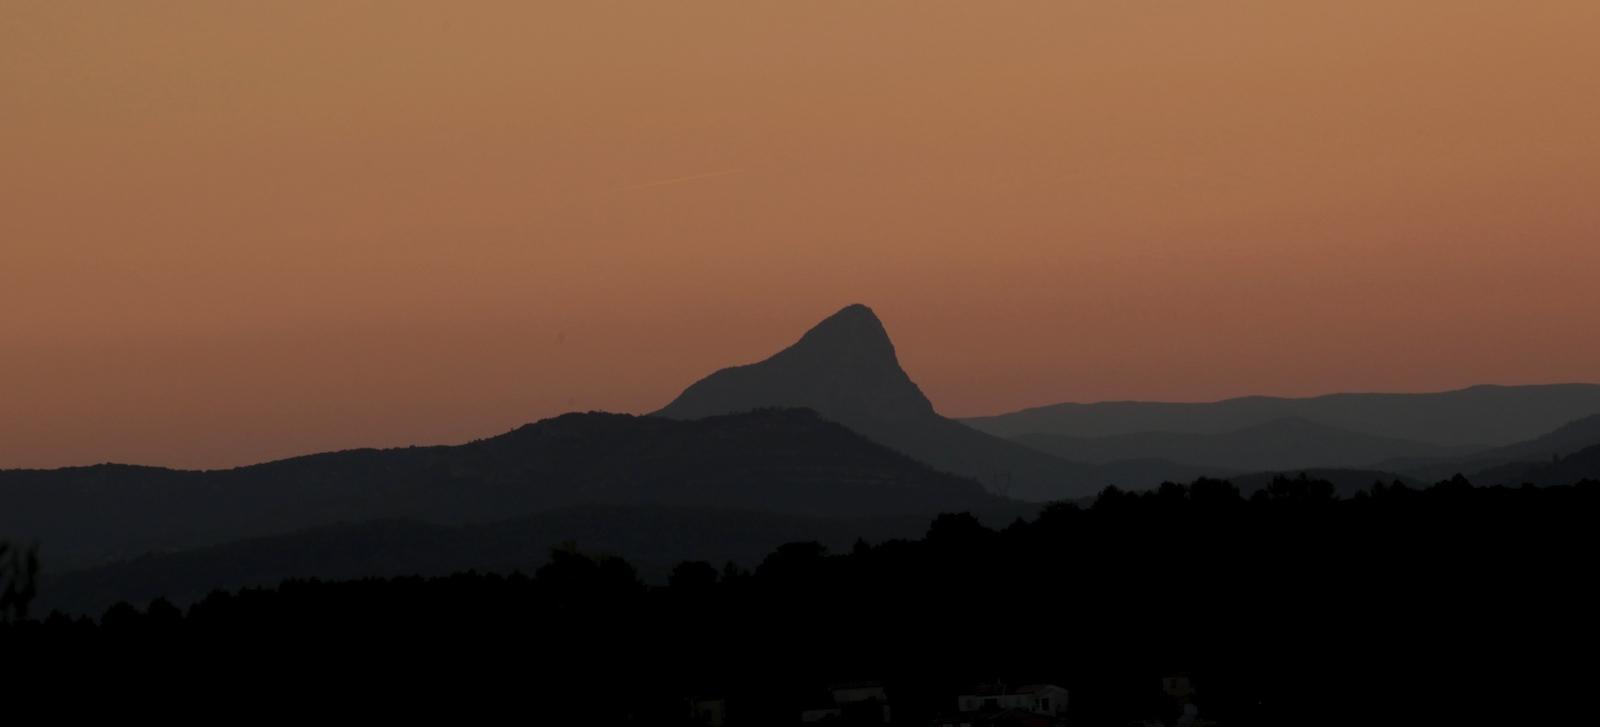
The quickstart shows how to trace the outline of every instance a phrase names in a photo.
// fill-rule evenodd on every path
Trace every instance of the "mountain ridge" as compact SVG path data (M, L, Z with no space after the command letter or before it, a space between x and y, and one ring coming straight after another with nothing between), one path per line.
M1600 384L1568 383L1564 384L1505 385L1485 384L1440 392L1416 393L1336 393L1310 397L1247 396L1202 403L1131 401L1053 404L990 416L963 418L964 423L999 436L1045 433L1073 436L1106 436L1147 432L1223 433L1293 415L1330 426L1373 435L1447 446L1501 446L1540 436L1568 422L1600 412Z
M1068 459L1099 464L1138 456L1155 457L1183 464L1224 468L1241 471L1365 467L1402 457L1448 457L1475 452L1478 448L1449 447L1367 434L1321 424L1302 417L1285 417L1222 433L1153 432L1087 437L1037 433L1014 436L1013 440Z
M695 382L652 416L674 419L691 419L773 406L807 407L873 440L941 470L976 479L993 491L1033 501L1089 495L1103 485L1092 466L1067 461L974 429L939 414L899 363L890 337L875 313L865 305L851 304L816 324L793 344L755 363L721 369Z
M0 533L40 542L51 567L78 567L156 551L175 550L329 524L391 518L412 518L447 525L482 522L572 505L719 506L817 517L916 514L982 509L1007 502L972 481L935 470L806 410L767 409L688 422L617 414L566 414L463 445L352 450L303 456L229 470L191 471L116 465L50 470L0 470Z
M1569 422L1543 435L1504 446L1455 457L1398 459L1380 463L1376 466L1430 480L1444 479L1458 473L1471 475L1496 470L1507 473L1518 467L1537 472L1538 466L1600 444L1600 413Z

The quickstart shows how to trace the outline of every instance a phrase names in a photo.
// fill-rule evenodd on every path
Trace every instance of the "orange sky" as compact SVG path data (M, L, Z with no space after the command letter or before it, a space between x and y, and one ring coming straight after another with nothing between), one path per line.
M1595 0L1254 2L680 0L676 2L80 2L0 0L0 468L114 461L214 467L336 447L460 441L570 409L653 410L709 370L766 356L845 303L867 302L884 318L908 370L946 415L974 415L1066 400L1173 399L1600 379L1600 7Z

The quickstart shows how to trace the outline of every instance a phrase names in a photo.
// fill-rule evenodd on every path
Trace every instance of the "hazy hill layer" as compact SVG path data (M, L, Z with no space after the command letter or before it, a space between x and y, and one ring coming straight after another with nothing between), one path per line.
M1416 460L1400 459L1388 461L1366 469L1338 469L1316 468L1237 475L1231 478L1243 491L1250 492L1268 483L1279 474L1297 476L1302 470L1309 476L1334 482L1336 491L1344 495L1351 495L1377 481L1399 481L1411 486L1421 486L1450 479L1459 474L1480 486L1532 484L1542 486L1568 486L1587 480L1600 480L1600 416L1593 416L1569 423L1547 434L1527 441L1457 457Z
M1219 434L1168 432L1153 432L1092 437L1078 437L1056 434L1034 433L1017 436L1013 440L1066 459L1099 463L1142 457L1159 458L1188 464L1247 471L1318 467L1331 468L1360 467L1401 457L1444 457L1477 450L1383 437L1340 429L1299 418L1286 418Z
M1406 473L1429 481L1447 478L1457 473L1471 474L1515 464L1547 464L1558 458L1600 444L1600 414L1567 423L1553 431L1528 440L1455 457L1405 458L1383 462L1378 466L1384 469Z
M1088 404L1064 403L995 416L963 419L970 426L1007 438L1036 432L1087 438L1154 432L1222 434L1287 418L1297 418L1332 427L1382 437L1450 446L1476 445L1500 446L1534 438L1576 419L1600 413L1600 384L1562 384L1526 386L1478 386L1449 392L1413 394L1335 394L1310 398L1247 397L1211 403L1110 402Z
M1539 462L1516 462L1486 469L1475 474L1472 479L1479 484L1498 484L1512 486L1528 483L1544 486L1574 484L1587 480L1600 482L1600 444L1549 461Z

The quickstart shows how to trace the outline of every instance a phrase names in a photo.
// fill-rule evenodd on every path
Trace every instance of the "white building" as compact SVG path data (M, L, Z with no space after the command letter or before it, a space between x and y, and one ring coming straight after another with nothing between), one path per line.
M980 687L972 692L958 696L958 709L962 712L976 712L1016 710L1054 717L1065 716L1070 696L1065 688L1048 684L1037 684L1014 687L999 684Z
M1195 689L1189 675L1182 673L1167 676L1162 679L1162 687L1165 694L1170 697L1183 701L1194 697Z
M718 698L697 698L689 700L690 713L693 724L700 725L704 727L723 727L726 722L726 700Z
M829 707L807 710L802 713L801 718L802 723L812 723L843 719L846 710L880 709L881 722L886 724L890 722L890 711L885 690L879 682L860 682L832 685L829 690L833 704Z

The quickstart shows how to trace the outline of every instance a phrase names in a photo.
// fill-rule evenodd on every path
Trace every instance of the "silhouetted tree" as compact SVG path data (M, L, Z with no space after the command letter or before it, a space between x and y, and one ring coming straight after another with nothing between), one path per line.
M813 541L779 546L751 573L730 562L720 576L708 562L675 567L666 587L646 588L628 563L562 546L532 576L465 573L450 576L288 581L273 587L211 593L183 612L160 598L143 610L119 602L96 623L59 614L0 629L5 653L29 654L61 672L106 658L183 659L244 683L273 683L269 655L333 654L328 671L380 674L412 700L458 688L486 700L500 693L535 704L547 723L676 724L688 695L726 694L731 724L788 724L830 682L879 679L889 687L895 723L922 724L953 708L952 695L979 682L1054 682L1071 688L1073 724L1116 725L1159 714L1170 701L1154 687L1162 676L1184 670L1206 686L1195 698L1203 718L1235 725L1491 722L1542 723L1587 697L1585 670L1562 663L1557 652L1581 657L1599 645L1589 624L1600 605L1586 578L1600 544L1600 483L1541 488L1475 487L1463 480L1418 489L1391 482L1351 500L1334 497L1329 483L1300 477L1280 479L1247 501L1225 480L1204 480L1138 493L1109 488L1090 506L1061 502L998 532L967 515L939 516L922 539L861 543L838 556ZM295 674L325 666L317 659L300 659Z
M948 513L937 516L929 527L925 540L930 546L957 549L984 547L990 542L994 533L986 527L971 513Z
M165 598L155 598L146 609L144 619L149 629L153 630L168 631L176 628L181 624L183 617L183 612Z
M129 632L136 631L142 624L143 616L133 605L125 601L121 601L108 608L101 618L100 623L101 627L110 632Z
M668 582L669 587L675 590L697 592L702 592L708 590L716 585L718 577L717 570L709 563L702 561L685 561L676 566L669 577Z
M25 548L0 540L0 624L17 622L27 618L29 606L36 594L39 566L36 546Z
M798 581L805 581L816 577L820 574L824 560L827 556L827 548L821 544L813 541L782 544L756 568L756 575L768 578Z

